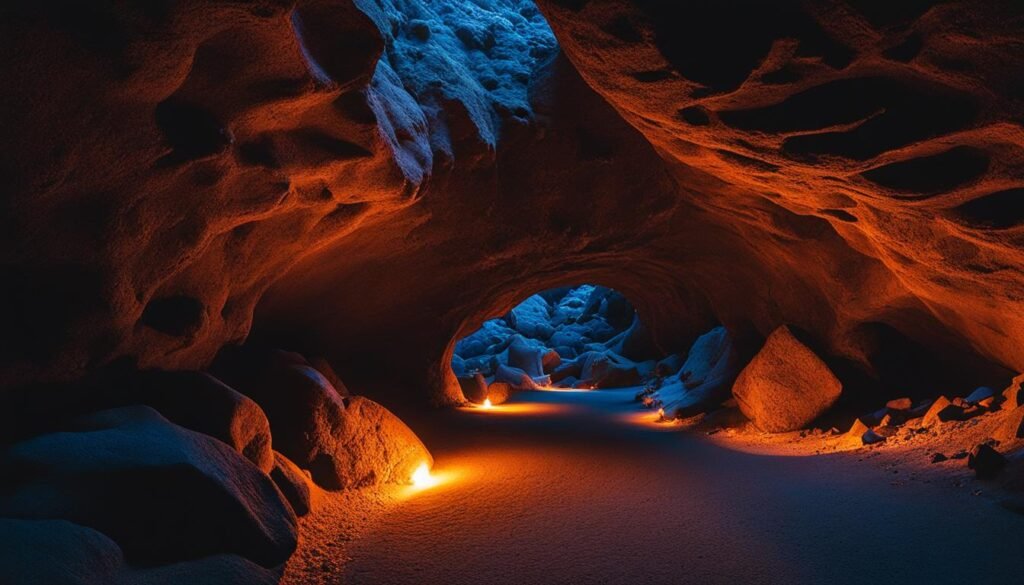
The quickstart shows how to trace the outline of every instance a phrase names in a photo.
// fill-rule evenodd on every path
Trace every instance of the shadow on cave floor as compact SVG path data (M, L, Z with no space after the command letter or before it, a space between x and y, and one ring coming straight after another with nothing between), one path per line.
M917 583L1016 583L1024 569L1015 536L1024 528L1024 519L952 485L923 481L893 482L893 471L857 461L871 456L862 452L818 457L765 456L735 450L715 438L673 431L676 427L654 423L655 414L635 402L636 388L582 392L533 391L516 393L508 403L489 410L478 407L426 414L408 421L434 452L440 485L414 493L411 488L351 545L343 583L705 583L835 583L894 582Z

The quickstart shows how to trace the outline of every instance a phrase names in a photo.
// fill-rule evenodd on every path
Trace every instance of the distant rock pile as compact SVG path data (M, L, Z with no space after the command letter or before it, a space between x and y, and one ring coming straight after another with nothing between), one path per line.
M532 389L547 387L587 389L638 385L653 373L658 363L654 358L658 355L634 309L623 295L604 286L582 285L545 291L531 296L500 318L486 321L480 329L456 343L452 365L467 400L478 403L489 397L494 404L504 400L509 389Z

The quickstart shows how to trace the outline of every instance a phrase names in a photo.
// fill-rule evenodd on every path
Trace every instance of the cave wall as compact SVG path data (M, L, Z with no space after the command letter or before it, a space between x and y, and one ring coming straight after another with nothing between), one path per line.
M367 387L384 378L447 402L460 399L448 367L453 341L537 290L587 281L626 293L667 352L682 347L717 321L756 337L786 322L812 332L829 352L877 375L925 364L938 384L946 367L971 376L1024 367L1020 238L1022 170L1021 10L1009 4L961 2L884 9L862 2L783 3L738 20L728 10L652 1L539 1L553 34L531 1L313 0L296 2L63 3L3 8L1 23L9 88L0 99L0 138L7 147L1 167L9 185L4 200L2 385L77 378L121 357L145 366L202 368L224 344L254 337L328 356L346 381ZM936 363L902 362L902 352L911 347Z

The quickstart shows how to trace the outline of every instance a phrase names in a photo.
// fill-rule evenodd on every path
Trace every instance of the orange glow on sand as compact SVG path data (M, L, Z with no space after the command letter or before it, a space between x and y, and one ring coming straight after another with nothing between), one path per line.
M552 414L561 412L567 409L566 405L532 402L505 403L498 405L492 405L488 408L482 404L464 407L458 409L464 412L492 416L505 415L510 416Z
M438 481L431 473L428 463L422 462L413 473L411 477L412 486L418 489L425 489L437 485Z
M540 386L536 388L538 390L550 392L564 392L573 393L584 392L588 392L592 390L591 388L570 388L550 386Z

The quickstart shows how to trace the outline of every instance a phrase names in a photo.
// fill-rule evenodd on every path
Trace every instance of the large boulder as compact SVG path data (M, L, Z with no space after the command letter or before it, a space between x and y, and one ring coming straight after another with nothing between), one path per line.
M742 412L760 429L769 432L787 432L803 428L833 405L842 392L842 385L824 362L794 336L788 327L782 325L770 335L762 348L740 374L733 387L733 394Z
M212 436L231 446L266 473L273 467L273 458L270 425L264 412L254 401L231 388L209 374L195 371L154 371L139 372L115 391L119 405L143 404L153 408L170 421L180 426Z
M297 546L296 518L269 477L229 447L211 437L176 426L147 406L136 406L103 411L76 419L65 432L45 434L14 444L0 451L0 467L3 479L0 494L0 516L27 519L64 519L102 532L118 543L132 564L164 563L226 553L241 555L267 568L281 565Z
M499 382L503 382L509 384L516 389L525 390L533 390L551 384L551 378L547 376L531 377L523 370L518 368L504 365L499 365L496 370L494 381Z
M685 418L705 411L720 404L729 398L730 391L739 371L739 360L733 338L725 327L719 326L698 338L692 346L675 379L665 382L652 397L663 407L666 418Z
M362 486L378 483L408 483L414 471L422 464L433 465L433 458L416 434L402 421L383 406L365 397L355 396L347 400L344 432L338 444L344 447L333 456L332 469L338 471L343 487Z
M515 336L510 344L508 348L508 366L519 369L525 372L529 377L534 378L545 375L543 360L545 350L539 348L527 343L521 336Z
M507 318L510 326L518 332L530 338L545 340L553 334L553 328L550 322L550 307L546 300L539 295L533 295L511 310Z
M280 580L276 572L259 566L239 556L223 554L167 565L134 569L128 565L120 548L116 543L98 531L63 520L40 520L0 519L0 573L4 585L173 585L183 583L216 583L220 585L274 585Z
M234 387L252 398L264 409L270 422L275 448L302 468L310 470L315 483L327 489L335 490L386 482L405 482L419 463L433 460L414 433L385 408L365 398L340 396L329 381L315 369L278 352L262 352L252 349L240 348L222 355L213 368ZM369 430L380 424L379 437Z

